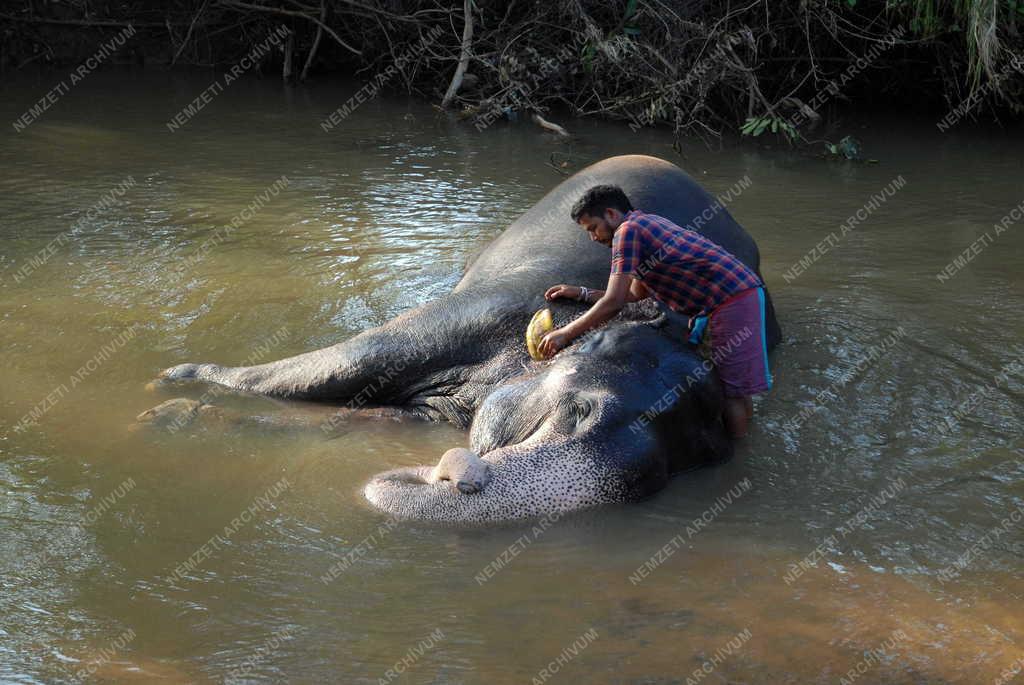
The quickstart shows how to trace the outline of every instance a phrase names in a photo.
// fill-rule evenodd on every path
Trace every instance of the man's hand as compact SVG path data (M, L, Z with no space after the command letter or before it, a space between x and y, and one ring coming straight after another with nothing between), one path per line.
M545 293L545 300L552 301L559 298L578 300L581 291L580 287L570 285L560 284L550 287Z
M564 328L560 328L552 331L545 335L538 347L545 358L550 358L570 343L574 337L571 333Z
M634 279L630 275L620 274L613 274L609 277L608 290L600 292L600 299L582 316L563 327L549 332L540 342L538 349L545 358L549 358L565 347L574 339L589 330L604 324L617 314L631 295L631 283ZM556 297L571 297L579 294L580 290L576 286L558 285L546 290L545 297L550 300Z

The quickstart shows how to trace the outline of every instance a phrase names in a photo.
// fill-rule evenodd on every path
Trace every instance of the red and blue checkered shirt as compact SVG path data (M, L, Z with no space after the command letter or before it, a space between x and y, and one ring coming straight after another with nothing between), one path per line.
M761 279L737 258L720 246L697 232L682 228L663 217L634 210L628 213L613 235L611 274L626 274L642 281L654 297L676 311L691 316L706 315L731 297L745 290L763 285Z

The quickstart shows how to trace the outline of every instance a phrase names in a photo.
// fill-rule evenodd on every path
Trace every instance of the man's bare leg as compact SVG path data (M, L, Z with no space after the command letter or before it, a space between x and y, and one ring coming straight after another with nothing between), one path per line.
M725 397L725 405L724 416L726 427L732 438L737 439L743 438L747 436L748 416L747 403L750 398L738 397Z
M746 414L749 421L753 416L753 403L751 397L748 396L744 398L746 409Z

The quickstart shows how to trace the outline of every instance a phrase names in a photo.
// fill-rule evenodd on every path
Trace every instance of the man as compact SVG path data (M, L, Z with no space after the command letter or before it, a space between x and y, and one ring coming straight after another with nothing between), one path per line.
M540 351L549 358L583 333L614 318L626 302L634 302L650 296L690 318L692 342L699 342L707 327L712 358L717 367L726 398L724 421L733 438L745 438L753 409L751 396L770 389L772 380L768 366L765 332L763 283L757 274L720 246L695 231L682 228L662 217L635 210L621 187L602 185L590 188L572 207L571 218L587 231L591 239L612 248L610 277L605 291L564 284L549 287L544 296L549 300L564 298L594 303L587 313L566 326L548 333L540 343Z

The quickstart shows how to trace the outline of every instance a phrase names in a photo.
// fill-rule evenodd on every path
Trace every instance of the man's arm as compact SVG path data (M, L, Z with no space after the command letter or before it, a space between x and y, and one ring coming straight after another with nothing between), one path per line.
M649 292L644 284L639 279L632 279L629 292L624 302L630 303L640 301L649 297ZM590 289L587 302L596 302L605 294L606 290Z
M602 294L596 303L582 316L564 327L548 333L540 343L540 350L545 357L550 357L567 345L574 339L585 332L603 324L615 316L622 308L627 301L636 301L628 298L633 297L631 283L634 279L628 274L614 274L609 277L607 288Z
M575 338L583 333L608 321L619 312L627 301L633 301L633 297L639 299L639 290L634 294L632 287L632 274L637 272L642 253L641 226L624 220L616 229L612 239L612 250L611 271L607 288L601 295L599 300L581 317L564 327L550 332L543 338L539 346L541 353L546 357L550 357L565 347Z

